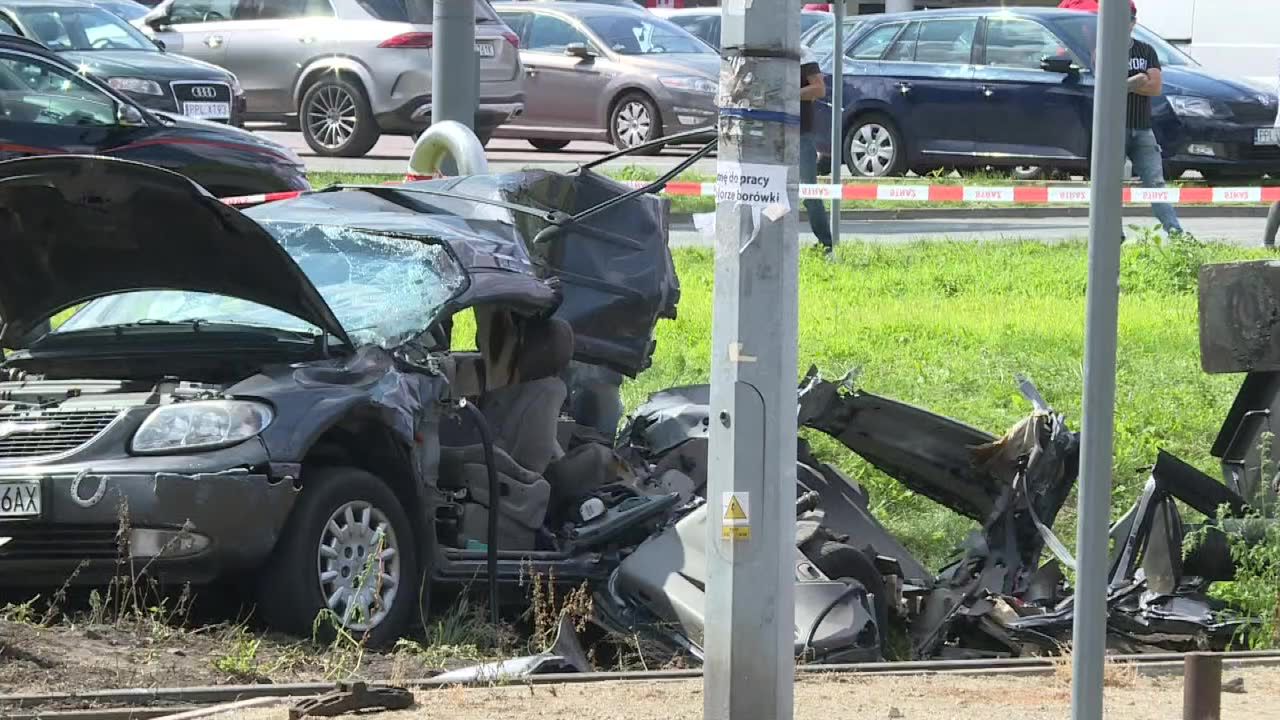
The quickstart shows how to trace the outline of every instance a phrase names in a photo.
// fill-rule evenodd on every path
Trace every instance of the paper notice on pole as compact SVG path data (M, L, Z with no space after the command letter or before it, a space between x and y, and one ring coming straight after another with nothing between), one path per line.
M716 198L717 203L739 204L762 209L778 207L784 212L790 209L787 187L788 166L780 165L724 162L717 165Z

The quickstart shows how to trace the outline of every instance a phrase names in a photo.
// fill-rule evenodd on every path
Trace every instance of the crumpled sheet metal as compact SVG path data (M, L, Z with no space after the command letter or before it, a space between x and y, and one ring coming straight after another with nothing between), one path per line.
M588 170L569 174L538 170L502 174L468 176L364 189L315 193L250 209L245 213L258 220L309 222L328 216L342 215L345 225L377 231L394 231L435 237L448 243L471 276L471 286L455 303L458 309L484 303L500 303L534 313L551 311L574 327L576 360L602 365L632 377L650 365L654 344L653 331L659 319L674 318L681 290L669 248L665 201L653 195L639 195L564 228L545 242L533 242L550 224L545 215L571 216L630 191L629 187ZM492 203L519 205L541 211L541 217ZM430 195L414 189L433 190Z

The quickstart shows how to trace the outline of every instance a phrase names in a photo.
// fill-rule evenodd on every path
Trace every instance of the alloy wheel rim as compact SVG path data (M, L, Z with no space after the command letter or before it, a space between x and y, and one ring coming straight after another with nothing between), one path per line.
M307 110L307 124L313 138L322 146L329 149L339 148L346 144L355 133L358 121L356 102L350 93L338 86L327 86L318 91L314 96Z
M896 156L896 149L892 136L887 128L879 124L869 123L858 128L851 139L850 152L854 165L862 175L879 176L886 174L893 164Z
M325 524L317 551L317 568L319 585L326 606L341 622L343 627L353 631L365 631L377 626L389 613L399 589L402 574L398 541L387 515L366 501L351 501L341 506L330 516Z
M625 146L632 147L643 143L648 140L652 127L652 120L648 108L641 102L629 102L619 109L615 125L615 131Z

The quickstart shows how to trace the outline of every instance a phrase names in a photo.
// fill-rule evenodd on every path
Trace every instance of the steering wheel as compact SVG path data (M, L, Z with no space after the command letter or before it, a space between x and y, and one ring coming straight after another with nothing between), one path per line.
M206 11L203 16L203 22L211 22L215 21L224 20L225 18L222 14L216 11Z
M110 39L104 37L94 41L91 44L91 48L96 49L104 49L109 47L113 44Z

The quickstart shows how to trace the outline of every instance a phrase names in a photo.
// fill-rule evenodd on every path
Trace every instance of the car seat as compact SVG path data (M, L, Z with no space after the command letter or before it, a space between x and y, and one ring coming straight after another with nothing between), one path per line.
M542 474L550 464L564 455L557 438L560 413L568 392L559 375L567 368L573 352L572 328L559 318L535 318L514 324L518 340L491 348L510 359L508 381L481 395L478 405L490 426L501 495L499 502L499 548L505 550L527 550L536 548L537 535L545 520L552 488ZM441 448L441 487L466 491L459 525L460 540L482 541L487 537L488 479L482 448L477 442L463 446Z

